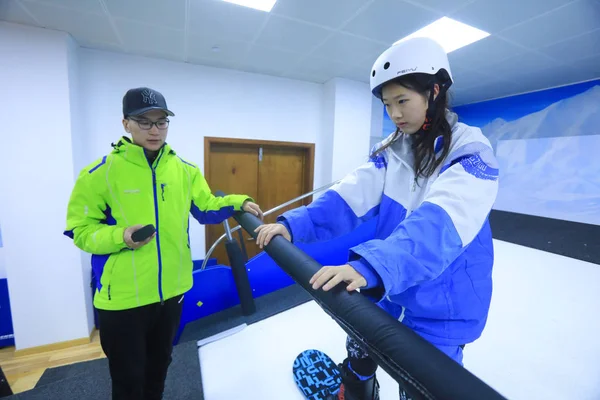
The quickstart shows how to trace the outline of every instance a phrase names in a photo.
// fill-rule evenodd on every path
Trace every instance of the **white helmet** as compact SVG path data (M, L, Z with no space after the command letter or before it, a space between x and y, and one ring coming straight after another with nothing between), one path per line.
M432 75L436 75L439 71L444 70L448 75L443 74L441 78L447 89L453 82L451 72L447 55L442 46L432 39L424 37L417 37L404 40L393 45L380 55L373 65L370 78L371 91L376 97L381 98L381 88L386 83L401 76L416 73L422 73Z

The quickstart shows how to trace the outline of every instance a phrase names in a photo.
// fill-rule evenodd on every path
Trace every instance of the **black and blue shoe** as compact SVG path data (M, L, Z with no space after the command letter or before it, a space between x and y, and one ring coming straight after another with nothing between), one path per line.
M347 358L343 363L338 366L341 373L342 381L341 386L326 397L326 400L379 400L379 384L375 375L365 380L358 378L354 372L349 369L348 362Z

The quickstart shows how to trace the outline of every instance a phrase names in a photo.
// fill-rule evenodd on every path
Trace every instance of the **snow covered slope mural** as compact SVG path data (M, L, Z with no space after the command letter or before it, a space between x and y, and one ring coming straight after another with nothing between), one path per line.
M497 140L539 138L546 137L592 135L600 134L600 86L597 85L578 95L557 102L540 111L526 115L514 121L508 122L501 117L497 118L482 128L483 133L489 138L495 148Z
M501 171L500 189L495 207L496 209L578 222L600 225L600 163L598 159L597 152L600 147L600 135L570 137L510 140L499 140L496 152Z
M560 88L455 108L463 122L480 127L492 144L500 164L500 190L495 209L591 224L600 225L600 161L598 155L600 147L600 80L565 88Z

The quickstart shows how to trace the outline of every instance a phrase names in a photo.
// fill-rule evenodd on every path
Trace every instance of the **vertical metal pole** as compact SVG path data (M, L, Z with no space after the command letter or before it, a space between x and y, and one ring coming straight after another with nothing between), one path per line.
M232 241L233 240L231 230L227 220L226 219L223 223L226 235L228 241Z
M244 256L244 260L247 264L248 260L248 255L244 240L243 234L241 228L238 232L239 240L242 252Z
M256 307L246 268L246 261L238 243L233 239L230 227L228 222L226 219L223 223L227 239L225 245L236 287L238 294L243 315L247 316L252 314L256 311Z
M249 280L245 262L244 261L243 254L236 240L226 242L225 246L229 257L232 272L242 310L243 315L247 316L252 314L256 311L256 307L252 291Z

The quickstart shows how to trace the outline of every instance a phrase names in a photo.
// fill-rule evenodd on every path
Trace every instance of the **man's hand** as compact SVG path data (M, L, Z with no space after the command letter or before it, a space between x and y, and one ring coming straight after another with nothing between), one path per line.
M246 212L250 213L256 216L260 219L263 220L263 213L259 206L255 203L247 200L243 203L242 210Z
M144 227L144 225L137 225L126 228L124 232L123 237L125 244L131 249L137 249L147 244L155 238L156 232L144 241L140 242L134 242L131 238L132 234L136 231Z
M350 284L347 287L347 291L353 291L367 285L367 280L351 266L347 264L340 266L324 266L311 278L310 283L313 289L318 290L322 285L324 291L327 291L334 287L343 281Z
M258 233L256 243L261 249L265 246L269 244L273 237L277 235L283 236L286 240L291 241L291 236L290 234L284 225L277 223L272 224L265 224L260 226L254 231Z

